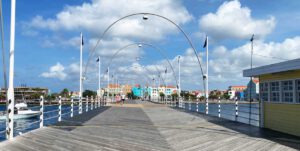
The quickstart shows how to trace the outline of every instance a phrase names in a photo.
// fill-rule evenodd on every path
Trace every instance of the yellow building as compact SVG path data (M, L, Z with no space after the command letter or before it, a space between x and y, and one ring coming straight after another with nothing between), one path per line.
M258 77L260 82L260 87L261 113L260 122L261 127L263 127L290 134L300 136L300 59L296 59L288 61L269 65L245 70L243 72L244 77Z

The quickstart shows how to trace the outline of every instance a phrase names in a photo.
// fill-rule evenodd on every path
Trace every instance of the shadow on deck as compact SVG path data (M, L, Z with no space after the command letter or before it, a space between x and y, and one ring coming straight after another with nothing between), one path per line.
M281 144L295 149L300 150L300 137L283 133L269 129L265 128L262 128L242 123L214 116L205 114L200 112L193 112L178 108L176 108L170 107L174 110L190 114L201 118L211 123L227 128L242 134L252 137L258 138L262 138ZM207 130L207 127L198 127L201 128L206 128Z

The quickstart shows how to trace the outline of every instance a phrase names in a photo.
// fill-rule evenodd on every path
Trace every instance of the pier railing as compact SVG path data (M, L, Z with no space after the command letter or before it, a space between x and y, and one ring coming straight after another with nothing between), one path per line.
M195 112L226 119L234 121L252 125L255 126L260 126L260 107L259 102L255 101L250 103L249 101L229 100L223 100L219 99L213 100L209 100L208 102L195 100L193 101L190 99L182 99L184 98L176 99L169 98L165 97L167 98L153 98L149 101L156 103L166 104L172 107L183 109L186 111Z
M41 128L45 126L49 126L67 119L67 118L71 118L76 115L91 111L102 106L105 106L106 104L105 100L104 100L99 97L94 97L96 98L90 97L82 98L81 100L78 98L72 98L66 103L67 101L65 100L60 96L56 99L57 103L52 105L44 105L45 101L43 97L41 96L39 100L40 104L38 106L28 107L32 110L35 111L39 111L39 115L29 120L15 120L14 123L15 123L13 128L14 136L19 135L23 134L22 133L30 131L34 129ZM7 133L9 128L6 120L0 120L0 128L1 128L1 125L5 125L5 129L0 129L0 139L5 140L2 138L5 138L5 134ZM82 113L78 112L80 111L80 105L82 101Z

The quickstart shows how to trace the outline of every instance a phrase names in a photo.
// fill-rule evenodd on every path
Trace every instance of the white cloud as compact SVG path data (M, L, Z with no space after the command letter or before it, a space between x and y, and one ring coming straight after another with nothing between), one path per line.
M240 39L250 39L251 35L254 34L258 37L262 38L271 33L274 28L276 23L275 18L271 16L267 19L254 19L251 15L251 10L247 7L242 7L240 2L237 0L233 0L235 1L224 2L218 9L216 13L210 13L203 16L199 19L200 30L204 32L215 39L220 40L227 38Z
M67 76L66 72L65 74L65 69L63 65L62 65L58 62L57 64L51 67L50 68L48 72L45 72L40 75L41 77L48 78L56 78L60 80L65 80Z
M25 24L26 27L31 27L35 29L49 29L54 31L65 30L72 31L81 30L85 30L98 35L109 25L121 17L134 13L144 12L155 13L169 18L178 24L182 24L186 23L192 19L192 17L187 10L181 3L179 0L142 0L144 1L136 0L94 0L90 3L84 3L80 6L67 6L53 18L45 18L39 15L33 18L29 23ZM152 39L159 39L168 33L174 33L174 26L157 17L151 16L147 21L141 20L142 16L135 16L124 20L114 26L108 34L122 36L136 37Z
M210 69L210 75L217 77L221 75L223 81L230 81L234 80L238 81L242 81L243 77L242 76L242 71L250 67L251 48L250 43L241 46L230 50L223 46L217 47L211 52L209 65ZM254 41L254 48L253 63L254 67L285 61L287 59L296 59L300 54L299 49L300 51L300 37L296 37L292 38L288 38L283 41L278 43L272 42L266 43L262 41ZM214 81L214 78L210 79Z

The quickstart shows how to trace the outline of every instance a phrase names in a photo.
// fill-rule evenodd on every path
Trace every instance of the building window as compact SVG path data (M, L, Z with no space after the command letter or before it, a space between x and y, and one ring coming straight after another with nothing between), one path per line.
M269 86L268 88L269 84L267 83L260 83L260 90L261 100L264 101L268 101L269 97L268 98L268 94Z
M271 82L271 96L270 101L277 102L281 101L280 100L280 91L279 82Z
M296 102L299 103L300 103L300 80L296 80Z
M282 81L282 102L293 102L293 81L291 80L287 81Z

